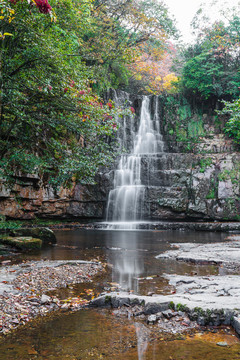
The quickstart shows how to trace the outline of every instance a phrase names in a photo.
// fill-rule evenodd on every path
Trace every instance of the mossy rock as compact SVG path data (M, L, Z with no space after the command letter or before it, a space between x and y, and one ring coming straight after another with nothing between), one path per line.
M38 238L19 236L20 237L16 237L5 236L0 238L0 243L9 245L13 247L15 247L22 250L37 250L41 249L42 245L42 240Z
M9 249L5 244L1 244L1 239L0 242L0 255L7 255L5 254L9 253Z
M43 244L55 243L57 242L56 237L53 231L48 228L44 228L38 227L40 228L26 228L13 230L10 235L15 236L23 236L37 238L42 240Z

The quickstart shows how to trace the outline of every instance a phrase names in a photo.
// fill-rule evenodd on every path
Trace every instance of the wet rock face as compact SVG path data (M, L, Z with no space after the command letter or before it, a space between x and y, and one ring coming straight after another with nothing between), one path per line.
M212 154L202 155L190 154L166 153L159 156L154 162L160 165L154 168L150 175L149 184L145 193L145 201L147 205L147 212L150 218L155 220L163 218L168 219L178 219L191 218L229 220L239 220L240 206L239 172L238 168L240 163L240 154L236 153L230 154ZM143 171L144 182L146 172Z
M162 153L151 157L147 156L142 158L141 169L141 181L145 188L144 200L145 204L145 210L144 218L150 220L173 219L184 219L189 218L202 219L239 220L240 208L239 168L240 160L240 154L236 153L230 154L210 154L203 155L175 153Z
M20 179L17 176L15 185L10 189L5 182L0 183L0 213L10 218L17 219L32 219L36 216L42 218L70 218L74 217L83 218L104 218L104 212L108 189L110 176L102 176L99 180L96 185L87 185L83 186L79 184L73 184L71 189L67 189L61 188L58 190L53 189L50 185L41 185L41 179L29 176L21 181L21 184L17 184Z
M146 319L147 324L154 324L158 322L163 331L179 332L198 325L202 326L218 326L222 324L227 325L232 325L239 335L240 327L239 309L237 307L238 286L234 289L229 297L224 297L217 292L226 287L233 289L234 280L230 277L223 280L218 277L210 277L208 280L203 277L196 277L169 275L168 278L176 287L176 293L172 295L157 295L153 298L148 296L141 296L124 293L110 293L101 296L91 301L90 305L94 307L110 307L119 309L112 312L118 315L126 313L127 316L138 316L142 319ZM166 323L171 326L164 327ZM137 311L134 310L137 306ZM182 326L178 327L179 323Z

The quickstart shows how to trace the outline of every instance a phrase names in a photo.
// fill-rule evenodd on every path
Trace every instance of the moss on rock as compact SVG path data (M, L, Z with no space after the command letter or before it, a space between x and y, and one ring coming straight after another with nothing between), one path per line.
M23 250L37 250L41 249L42 245L42 240L38 238L19 236L20 237L3 236L1 237L0 238L0 243L9 245L17 248Z
M37 238L42 240L43 244L56 243L57 240L56 239L54 232L48 228L44 228L38 227L40 228L28 228L18 229L11 232L11 235L16 236L30 237Z

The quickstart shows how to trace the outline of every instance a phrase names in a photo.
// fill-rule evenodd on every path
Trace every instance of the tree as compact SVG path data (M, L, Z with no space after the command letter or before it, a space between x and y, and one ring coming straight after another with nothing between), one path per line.
M218 111L219 114L226 114L229 116L229 120L226 123L225 127L225 131L240 147L240 98L238 98L238 99L232 102L224 102L224 107L222 111Z
M10 19L8 12L2 20L1 63L0 90L0 167L2 171L2 176L13 176L18 172L48 174L52 176L52 181L65 183L74 177L82 182L93 181L94 175L99 166L108 163L112 157L112 144L106 141L107 137L114 135L117 125L114 119L117 111L110 103L105 105L91 89L92 75L79 56L79 41L77 36L83 30L83 25L78 26L79 13L81 9L81 24L88 23L91 14L90 1L84 1L77 9L73 1L52 1L51 5L55 6L58 20L55 24L53 20L53 12L46 0L29 2L25 1L12 1L10 13L14 15L14 19ZM71 23L66 22L66 10L78 32L71 31ZM1 2L1 8L4 14L8 2ZM38 7L43 3L44 7Z
M0 121L0 166L3 176L13 176L18 172L47 174L55 182L67 183L73 177L82 182L92 181L99 166L109 164L114 155L114 142L117 125L116 119L119 114L119 109L115 108L113 103L104 104L99 95L111 86L116 87L121 83L127 82L128 74L127 65L138 55L139 45L153 38L156 44L165 42L166 34L172 34L175 30L164 4L139 0L113 0L108 2L87 0L25 0L0 0L1 18Z
M117 87L126 85L131 72L127 66L133 64L140 56L144 48L148 48L148 53L150 56L156 52L161 52L165 48L166 40L169 36L176 34L176 29L173 21L168 14L166 6L162 2L139 0L115 0L111 1L94 1L94 5L92 13L92 24L85 33L83 40L86 45L82 47L81 52L83 58L89 67L95 67L95 76L98 80L97 85L99 89L110 86Z
M140 56L136 59L134 63L130 64L129 68L132 75L132 78L130 82L130 86L135 87L133 91L155 94L161 94L166 93L171 94L175 93L177 89L174 84L178 81L178 78L172 70L172 59L174 58L176 50L171 43L167 43L165 47L165 51L162 47L148 51L149 47L146 45L142 45L142 52Z
M216 22L209 28L204 28L198 35L196 44L187 48L184 53L186 63L183 67L181 84L187 96L194 96L200 101L211 100L216 103L220 99L230 100L235 98L239 95L240 79L240 74L239 70L240 66L239 39L239 20L233 17L226 26L223 22Z

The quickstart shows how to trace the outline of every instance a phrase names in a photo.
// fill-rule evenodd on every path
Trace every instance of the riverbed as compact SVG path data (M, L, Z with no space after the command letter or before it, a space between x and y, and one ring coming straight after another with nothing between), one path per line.
M228 325L219 330L210 327L207 333L199 327L189 333L174 334L164 333L155 325L147 325L145 321L131 317L118 316L110 309L101 310L85 309L76 312L56 313L38 319L20 328L0 341L0 359L118 359L130 360L135 359L141 360L156 359L212 359L216 357L220 359L240 359L240 345L235 333ZM196 276L236 274L234 270L228 269L212 264L196 264L179 262L174 259L155 258L160 254L171 249L171 243L197 243L204 244L224 242L229 233L169 231L116 231L77 230L73 231L56 231L57 241L56 246L46 247L39 252L24 255L20 254L4 258L11 260L13 264L26 260L36 261L43 260L91 260L109 263L108 270L98 277L93 284L85 284L71 286L62 290L58 290L53 294L62 299L77 296L88 289L96 296L101 292L126 291L139 295L164 295L173 293L174 289L163 275L170 274Z

